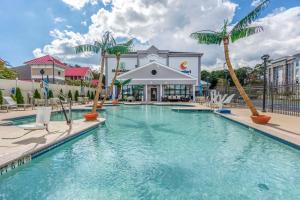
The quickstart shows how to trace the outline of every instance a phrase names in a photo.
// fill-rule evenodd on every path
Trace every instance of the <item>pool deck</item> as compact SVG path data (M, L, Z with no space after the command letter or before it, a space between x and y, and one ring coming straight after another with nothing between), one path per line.
M36 155L41 152L66 141L79 135L83 132L95 128L100 124L104 123L105 119L101 118L94 122L87 122L82 119L78 120L73 120L72 126L71 130L65 121L51 121L49 124L49 133L45 130L39 130L30 132L21 128L17 126L0 126L0 175L4 174L14 168L18 165L24 164L26 161L31 160L32 156ZM0 120L17 117L21 117L33 115L36 113L36 110L29 109L25 111L12 111L8 113L0 113ZM86 109L81 105L80 106L76 106L72 109Z

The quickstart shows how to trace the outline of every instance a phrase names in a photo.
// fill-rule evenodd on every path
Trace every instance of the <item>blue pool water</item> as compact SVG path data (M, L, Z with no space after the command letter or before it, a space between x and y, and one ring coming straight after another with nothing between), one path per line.
M172 111L170 107L150 106L121 106L107 109L103 114L107 119L106 124L77 139L67 143L35 159L30 163L0 177L0 199L47 199L51 200L84 199L163 199L209 199L218 200L228 199L232 200L257 199L278 199L291 200L300 199L300 155L299 151L223 118L219 117L212 113L192 112L181 113Z

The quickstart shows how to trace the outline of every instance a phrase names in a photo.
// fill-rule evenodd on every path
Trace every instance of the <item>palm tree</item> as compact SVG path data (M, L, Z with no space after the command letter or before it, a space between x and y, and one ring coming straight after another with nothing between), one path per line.
M197 40L201 44L217 44L221 45L223 41L225 57L229 72L234 83L238 90L248 107L251 111L253 116L259 116L259 114L252 102L241 85L235 73L230 59L229 52L229 47L230 40L232 43L242 38L244 38L259 32L263 31L263 27L259 26L250 26L250 24L256 20L261 12L268 4L271 0L263 0L258 6L245 17L236 24L231 26L233 26L232 30L228 32L228 21L226 20L220 32L218 32L207 30L196 32L191 34L191 37Z
M86 44L75 47L76 53L90 52L97 53L101 52L100 71L99 81L98 83L92 109L92 113L96 113L98 100L99 100L99 95L101 94L102 90L102 83L104 70L105 62L105 57L108 49L116 45L116 43L110 32L106 31L102 37L101 41L95 41L94 44Z
M104 99L102 100L100 105L98 106L101 107L102 107L108 96L110 96L112 92L113 86L119 71L119 68L121 56L123 54L125 54L131 51L132 47L133 40L132 39L127 42L122 44L118 44L107 49L108 54L115 55L116 57L117 62L114 75L109 88L105 95Z
M123 88L123 87L131 82L131 79L128 79L123 81L121 80L115 80L114 84L118 89L117 99L119 100L120 99L120 95Z

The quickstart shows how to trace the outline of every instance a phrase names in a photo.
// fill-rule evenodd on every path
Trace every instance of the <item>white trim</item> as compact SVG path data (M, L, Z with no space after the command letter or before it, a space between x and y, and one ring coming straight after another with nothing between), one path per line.
M31 79L40 79L43 77L40 75L32 75ZM54 77L54 79L65 80L65 77L61 76L58 76L58 75ZM53 79L53 75L48 75L49 80L50 79ZM42 76L44 77L45 80L47 77L47 75Z
M177 73L181 75L186 76L188 78L197 80L196 78L190 75L188 75L177 70L162 64L154 61L155 62L151 62L147 64L146 64L143 66L136 68L118 76L117 79L122 79L123 76L130 74L134 72L145 68L153 64L155 64L162 67ZM158 80L160 79L156 79L154 80ZM134 79L137 80L139 79ZM147 80L146 78L145 80Z
M135 78L131 80L135 80L139 81L142 80L149 81L147 80L152 81L161 81L159 80L166 81L171 81L169 80L174 81L178 81L176 80L181 81L197 81L197 79L195 78L191 79L177 78L178 79L174 78L176 79L172 78L164 78L154 79L148 78L138 79ZM126 79L119 79L118 77L118 80L128 80Z
M32 65L31 68L34 69L53 69L53 66L51 65L39 65L41 66L36 65ZM57 65L55 65L54 68L55 69L59 71L65 71L65 69L61 67L57 67Z

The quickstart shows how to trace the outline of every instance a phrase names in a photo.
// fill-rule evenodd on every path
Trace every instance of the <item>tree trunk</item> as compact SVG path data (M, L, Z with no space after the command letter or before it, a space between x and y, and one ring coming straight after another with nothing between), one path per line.
M104 72L105 56L105 51L103 54L102 52L101 59L100 72L98 85L97 86L95 97L93 103L92 113L98 112L97 111L97 106L99 98L100 93L101 95L102 89L103 74Z
M122 84L119 89L118 87L119 91L118 89L117 99L120 100L121 100L121 96L122 88Z
M106 100L109 95L110 97L113 87L114 83L116 79L118 72L120 60L120 56L117 56L117 65L116 67L114 76L110 85L109 89L106 93L105 96L100 105L102 106L100 107L102 107Z
M225 55L226 63L228 67L228 70L234 83L240 94L244 100L248 107L251 111L253 116L258 116L259 114L254 105L246 93L244 89L240 83L235 73L230 60L229 54L229 50L228 46L229 44L229 40L228 38L224 38L223 40L224 46L224 51Z

